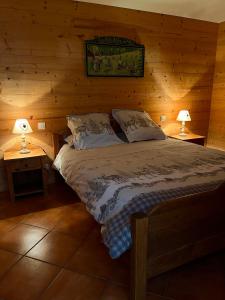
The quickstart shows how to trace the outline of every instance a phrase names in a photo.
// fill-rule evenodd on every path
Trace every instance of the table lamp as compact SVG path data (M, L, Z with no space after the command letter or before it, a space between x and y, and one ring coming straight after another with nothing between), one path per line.
M191 118L188 110L181 110L178 115L177 120L177 121L181 121L182 122L182 126L181 126L179 135L182 136L186 136L187 134L185 132L185 122L190 121L191 121Z
M19 152L22 154L26 154L30 152L29 148L28 150L27 147L26 138L25 134L33 132L32 131L32 129L27 119L17 119L14 126L13 131L14 134L21 134L21 150Z

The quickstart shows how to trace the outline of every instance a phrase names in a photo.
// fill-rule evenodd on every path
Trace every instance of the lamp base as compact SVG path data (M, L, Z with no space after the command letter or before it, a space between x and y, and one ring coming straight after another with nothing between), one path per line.
M21 150L18 152L21 154L27 154L31 152L29 149L27 149L26 137L25 134L22 134L21 137Z
M181 125L179 136L183 136L183 137L187 135L185 132L185 121L182 121L182 127Z
M21 154L27 154L31 152L30 150L25 148L26 149L22 149L18 152Z

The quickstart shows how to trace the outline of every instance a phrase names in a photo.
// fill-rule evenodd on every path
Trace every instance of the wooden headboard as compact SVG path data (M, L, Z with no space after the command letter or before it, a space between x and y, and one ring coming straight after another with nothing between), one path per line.
M58 153L61 148L66 142L65 143L65 138L70 135L71 135L71 132L69 128L67 127L59 132L53 133L53 140L54 154L54 158L56 157ZM118 133L122 131L118 123L113 119L111 115L110 116L110 122L112 127L116 133Z
M59 132L55 133L53 133L53 144L54 154L54 158L56 157L58 153L62 146L66 143L65 140L66 137L72 133L70 132L69 128L65 128L65 129Z

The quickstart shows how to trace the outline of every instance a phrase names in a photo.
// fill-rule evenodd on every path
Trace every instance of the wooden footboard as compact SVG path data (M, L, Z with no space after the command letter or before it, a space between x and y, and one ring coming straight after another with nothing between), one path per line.
M225 183L217 189L210 192L202 193L167 201L160 204L153 208L147 215L143 214L136 214L132 216L132 222L133 244L131 254L131 300L142 300L146 299L146 289L147 279L182 265L195 259L225 248Z

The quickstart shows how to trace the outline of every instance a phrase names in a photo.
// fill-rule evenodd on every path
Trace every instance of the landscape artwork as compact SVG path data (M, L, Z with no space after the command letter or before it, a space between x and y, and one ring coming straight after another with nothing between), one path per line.
M94 40L86 41L86 60L87 76L116 77L144 77L144 46L137 44L133 41L124 38L110 37L102 37Z

